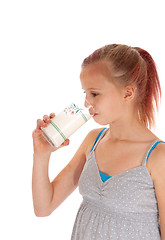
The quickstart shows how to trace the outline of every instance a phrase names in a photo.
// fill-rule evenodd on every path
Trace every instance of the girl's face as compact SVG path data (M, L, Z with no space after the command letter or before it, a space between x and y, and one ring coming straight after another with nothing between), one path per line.
M85 93L85 100L86 100L84 105L86 106L90 104L92 106L89 110L90 114L96 113L93 117L96 122L102 125L106 125L114 122L120 119L121 119L121 117L124 113L124 96L122 91L118 91L120 90L112 83L109 75L110 75L109 71L105 63L101 62L97 62L97 63L90 64L82 69L80 76L80 79L82 87Z

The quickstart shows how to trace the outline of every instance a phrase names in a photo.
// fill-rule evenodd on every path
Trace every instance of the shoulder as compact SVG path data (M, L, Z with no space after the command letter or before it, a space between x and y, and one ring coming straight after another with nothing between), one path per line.
M152 173L154 182L158 181L158 178L160 181L160 178L164 178L164 182L165 180L165 173L164 175L165 171L165 143L162 142L158 144L155 149L152 160Z
M86 153L86 156L88 156L88 154L89 154L92 147L98 135L104 128L96 128L98 129L94 129L90 131L86 137L87 145L88 145Z
M165 227L165 200L164 202L165 196L165 173L165 143L159 143L155 149L156 150L155 152L154 159L152 164L153 178L154 185L156 197L158 205L160 219L160 223L162 236L165 236L165 230L164 225Z
M89 132L87 136L89 136L90 140L93 140L94 137L95 139L98 135L104 128L96 128L98 129L94 129Z

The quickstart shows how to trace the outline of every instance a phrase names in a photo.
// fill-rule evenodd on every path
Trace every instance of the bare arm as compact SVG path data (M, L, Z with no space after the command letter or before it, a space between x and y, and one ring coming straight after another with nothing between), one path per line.
M97 135L100 130L96 129L88 133L88 134L80 146L70 162L67 165L55 178L51 183L48 175L48 169L51 152L47 151L34 151L33 167L32 182L32 187L33 199L34 209L36 216L48 216L76 189L78 185L78 181L84 166L86 159L86 155L89 149L92 145Z
M155 151L155 155L152 169L153 169L152 171L154 183L155 191L158 204L159 213L160 221L161 239L161 240L165 240L165 173L165 144L161 142L157 148L157 151Z
M53 195L53 189L49 179L48 173L48 169L50 156L49 154L35 154L34 152L33 157L33 164L32 183L32 189L33 201L34 209L36 216L46 216L47 214L49 215L48 211L49 205Z
M33 202L35 214L38 216L44 216L49 214L48 210L49 210L50 201L51 201L53 194L53 188L51 183L50 182L48 174L49 160L52 152L56 151L56 150L69 144L69 139L68 139L59 147L58 148L50 146L50 144L44 139L42 135L43 131L42 132L41 127L46 127L48 123L50 123L51 118L55 117L55 113L51 114L49 115L51 116L44 115L43 120L39 119L37 121L37 126L32 135L33 139L33 150L34 148L33 161L32 182L32 188Z

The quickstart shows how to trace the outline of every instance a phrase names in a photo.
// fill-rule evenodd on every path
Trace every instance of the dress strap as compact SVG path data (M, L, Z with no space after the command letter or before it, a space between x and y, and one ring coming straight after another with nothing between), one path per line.
M142 165L146 165L148 159L152 151L157 145L157 144L161 142L165 143L165 142L159 139L157 139L153 141L148 150L144 158Z
M90 152L94 151L97 145L105 133L108 129L109 128L105 128L103 129L102 129L96 138L96 139L90 151Z

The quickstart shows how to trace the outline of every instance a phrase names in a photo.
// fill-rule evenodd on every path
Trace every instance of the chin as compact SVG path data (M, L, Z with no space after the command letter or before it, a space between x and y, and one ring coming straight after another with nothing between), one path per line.
M101 125L109 125L110 123L110 121L109 120L101 119L99 115L100 114L98 114L93 117L93 118L95 122Z
M99 124L104 126L105 125L109 125L111 123L107 121L105 121L94 119L95 122Z

